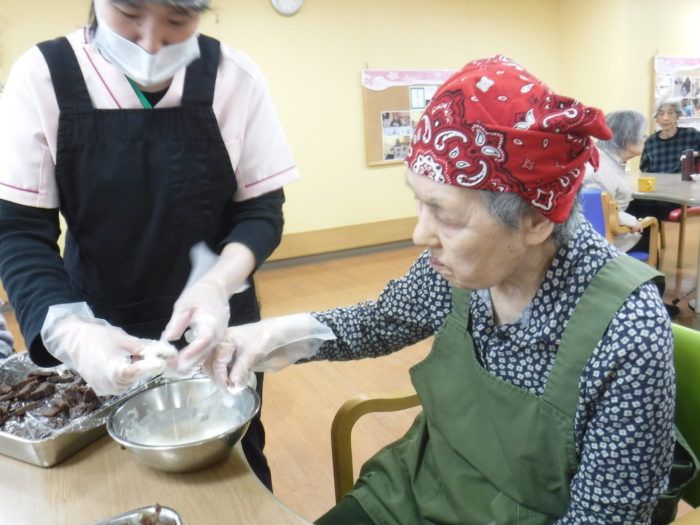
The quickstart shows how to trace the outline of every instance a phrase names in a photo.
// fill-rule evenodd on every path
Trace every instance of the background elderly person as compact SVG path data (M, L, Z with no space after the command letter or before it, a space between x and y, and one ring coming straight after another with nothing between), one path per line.
M659 101L654 114L655 120L660 129L646 139L640 162L640 168L641 172L660 173L681 173L681 163L680 158L684 150L691 149L695 151L700 151L700 131L690 127L678 127L678 119L682 114L682 109L679 101L666 98ZM678 208L677 204L654 200L638 199L631 202L626 211L637 217L654 216L660 221L666 219L671 211ZM647 251L643 238L642 243L634 248L642 251Z
M608 140L597 141L597 146L600 152L599 168L595 170L588 164L583 183L583 189L606 191L617 202L619 213L619 225L630 227L634 233L629 233L615 236L615 245L622 251L628 251L638 243L642 237L642 226L636 217L626 212L632 198L632 190L630 178L624 169L628 160L641 154L644 144L644 136L648 120L640 113L632 110L623 110L610 113L606 118L606 123L614 135Z
M680 158L684 150L691 149L697 152L700 148L700 131L690 127L678 127L678 118L682 116L683 112L679 101L665 98L660 100L655 109L654 118L660 129L646 139L640 163L641 172L662 173L680 173L681 169Z
M659 275L653 268L627 257L596 233L573 206L586 161L598 162L590 137L611 138L600 111L554 93L519 65L501 56L469 63L436 91L412 138L407 177L419 207L414 242L428 247L403 278L389 282L377 301L367 301L352 307L273 318L228 330L227 344L219 346L207 367L219 383L244 384L251 369L276 369L301 359L351 360L387 354L437 334L431 354L410 373L424 409L406 435L368 460L350 494L316 523L322 524L523 523L533 524L648 523L657 499L667 486L673 446L674 378L671 325L652 278ZM320 337L331 328L337 338Z

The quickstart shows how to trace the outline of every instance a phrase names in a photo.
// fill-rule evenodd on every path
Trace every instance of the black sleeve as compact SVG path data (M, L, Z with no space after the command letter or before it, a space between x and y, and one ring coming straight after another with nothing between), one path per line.
M651 159L649 154L648 139L647 139L641 155L640 166L640 172L647 172L651 167Z
M642 157L640 163L640 171L644 173L649 171L651 164L649 156L642 155Z
M255 257L256 269L268 258L280 243L284 221L282 207L285 200L283 189L279 189L245 201L237 202L233 222L234 226L226 237L222 240L220 249L226 244L233 242L239 242L250 248Z
M25 206L0 199L0 275L16 315L31 358L38 366L54 366L60 363L46 351L40 336L40 331L50 305L70 303L78 300L72 292L57 242L60 231L57 209L48 209Z

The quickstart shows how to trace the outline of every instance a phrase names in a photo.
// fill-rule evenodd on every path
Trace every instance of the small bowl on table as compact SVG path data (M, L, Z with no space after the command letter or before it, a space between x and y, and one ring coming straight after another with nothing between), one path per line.
M107 430L111 437L129 451L139 461L149 467L166 472L186 472L204 468L227 459L234 446L243 436L251 419L257 414L260 408L260 399L256 391L249 387L231 394L216 386L209 378L197 377L162 383L126 399L113 410L107 422Z
M694 182L700 181L700 174L694 173L689 175Z

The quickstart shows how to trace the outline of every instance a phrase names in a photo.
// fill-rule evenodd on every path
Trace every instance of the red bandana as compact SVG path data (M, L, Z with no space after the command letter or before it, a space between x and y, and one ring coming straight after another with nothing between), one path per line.
M516 63L502 56L471 62L445 82L438 90L426 109L414 133L407 164L412 171L438 182L474 189L517 193L531 206L553 222L564 222L569 214L577 191L583 179L584 165L588 160L597 168L598 155L590 136L606 141L612 136L601 110L584 106L576 100L558 95Z

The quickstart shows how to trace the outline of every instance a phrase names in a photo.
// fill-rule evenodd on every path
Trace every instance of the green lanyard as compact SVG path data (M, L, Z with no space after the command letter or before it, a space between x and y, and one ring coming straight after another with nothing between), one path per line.
M132 79L126 77L131 86L139 99L144 109L153 109L153 107L147 99L143 93Z

